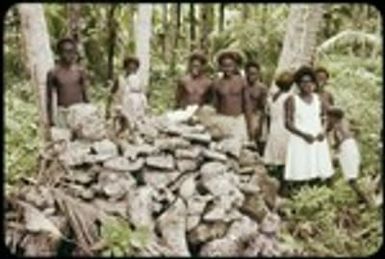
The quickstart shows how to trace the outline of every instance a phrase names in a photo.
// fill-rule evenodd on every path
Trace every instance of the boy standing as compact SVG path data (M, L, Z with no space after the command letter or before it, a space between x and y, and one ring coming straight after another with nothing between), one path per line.
M67 127L67 118L68 107L74 104L84 102L88 102L86 91L86 87L88 84L88 78L85 69L76 63L77 55L76 43L71 38L65 38L58 41L57 48L59 55L59 61L54 68L49 71L47 75L47 103L48 121L50 126L55 126L65 128ZM56 105L56 98L57 100L57 108Z

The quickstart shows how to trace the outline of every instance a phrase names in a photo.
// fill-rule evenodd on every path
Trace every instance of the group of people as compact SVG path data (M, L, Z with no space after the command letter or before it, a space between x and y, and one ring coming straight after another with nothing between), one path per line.
M232 129L231 134L243 141L254 141L261 156L269 167L269 171L280 178L284 193L287 183L309 181L318 183L323 180L330 180L334 173L330 147L336 149L343 174L361 199L368 201L355 182L359 172L360 158L358 147L342 109L334 106L333 96L325 89L329 75L327 69L304 66L295 71L283 71L274 80L277 90L273 91L264 85L261 78L261 68L257 62L249 61L242 68L242 57L238 51L222 51L217 57L216 61L220 72L213 76L209 75L206 68L208 61L205 55L197 51L189 56L187 73L177 81L175 97L176 108L185 108L190 105L212 105ZM70 105L81 102L88 102L86 91L88 81L86 71L77 62L76 44L72 39L66 38L59 41L57 47L60 60L47 74L47 100L48 120L51 125L66 127L65 117ZM143 116L146 112L147 107L146 97L137 74L140 64L136 57L129 57L124 60L124 73L118 77L111 89L111 94L107 102L107 117L111 114L110 110L120 112L122 118L129 124ZM56 97L57 107L53 106Z
M219 54L216 61L219 69L219 75L210 76L205 73L207 58L198 52L190 55L188 65L188 73L178 81L175 97L177 109L196 104L201 105L208 104L214 106L218 114L227 118L228 122L232 127L234 136L255 142L262 157L270 172L281 180L283 194L287 188L287 183L309 182L319 184L324 180L329 184L334 173L332 157L337 157L344 176L362 201L369 203L368 199L358 187L356 181L359 173L360 163L360 156L358 146L342 109L334 106L334 99L332 94L324 88L328 85L329 72L323 67L314 68L309 66L302 66L296 71L283 71L273 80L278 90L272 91L265 86L261 79L261 69L259 63L252 61L248 62L241 68L241 55L235 51L225 51ZM330 151L333 147L335 155Z

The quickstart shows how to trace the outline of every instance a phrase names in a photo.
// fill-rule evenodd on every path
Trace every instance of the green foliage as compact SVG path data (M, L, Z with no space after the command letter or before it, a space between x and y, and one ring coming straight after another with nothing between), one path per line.
M300 251L308 256L366 256L372 254L378 250L382 241L382 235L381 212L374 208L366 208L357 204L357 199L354 192L343 179L339 179L334 184L332 190L325 186L312 188L307 185L303 186L287 203L285 209L288 221L287 226L281 234L282 241L284 245Z
M135 249L139 249L145 246L148 241L149 237L149 232L147 228L141 228L134 231L125 220L119 218L115 219L112 219L101 226L101 238L105 241L106 245L106 249L102 253L103 256L112 256L116 257L129 256L135 256Z
M38 153L40 140L38 133L38 113L36 99L37 97L30 83L24 81L15 83L10 79L5 81L7 86L5 93L5 163L6 180L10 183L14 183L20 176L30 175L36 173L37 159L36 154Z

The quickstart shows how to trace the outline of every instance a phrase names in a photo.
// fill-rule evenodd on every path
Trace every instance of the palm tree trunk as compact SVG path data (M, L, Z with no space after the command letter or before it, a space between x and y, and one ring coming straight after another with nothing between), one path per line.
M150 61L150 44L152 33L152 4L138 4L138 15L137 20L135 24L136 44L136 54L141 63L140 68L138 72L142 83L144 92L147 92L147 87L149 83Z
M195 22L196 24L195 15L195 7L193 3L190 3L190 11L189 15L190 25L190 48L192 51L195 47L196 49L196 42L195 44L196 38L196 27Z
M224 3L220 3L219 8L219 32L222 32L224 29L225 13L225 5Z
M117 5L113 4L112 4L109 9L107 20L108 36L107 40L108 44L108 48L107 73L107 77L110 81L111 80L113 79L114 69L114 56L115 50L116 34L116 30L117 24L115 20L114 15Z
M278 66L276 73L280 72L287 69L296 69L302 65L312 65L317 43L317 34L320 28L323 14L323 4L292 4L290 8L289 16L287 20L287 27L282 49L279 60ZM278 89L274 86L270 89L274 91Z
M54 66L53 55L50 47L48 31L45 18L42 4L23 4L25 3L17 5L21 20L21 26L22 36L25 44L27 57L28 67L32 77L32 81L35 86L38 93L38 99L37 101L39 109L40 130L40 134L43 140L48 140L49 134L49 129L46 102L46 80L48 71Z

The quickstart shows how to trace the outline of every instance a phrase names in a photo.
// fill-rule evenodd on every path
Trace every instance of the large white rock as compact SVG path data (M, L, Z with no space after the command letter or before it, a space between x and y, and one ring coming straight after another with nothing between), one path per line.
M174 252L174 256L190 256L186 238L186 207L182 199L178 198L157 220L157 226L161 234L163 239L166 243Z
M68 114L67 118L68 124L71 130L75 132L78 137L87 139L92 140L100 140L106 137L106 130L103 118L95 105L88 103L80 103L72 105L68 109Z
M142 186L129 190L127 200L127 212L129 220L135 227L146 227L152 230L155 225L152 215L153 210L154 211L153 201L153 197L155 194L153 188L149 186Z
M146 158L146 165L152 168L158 169L169 170L173 170L175 166L174 162L174 158L170 155L153 155Z

